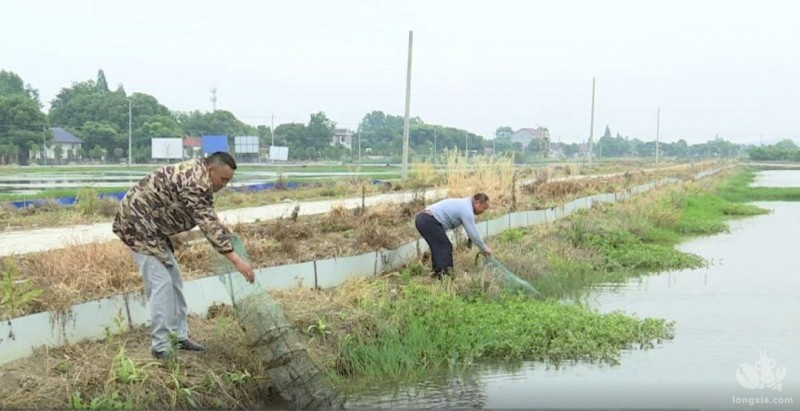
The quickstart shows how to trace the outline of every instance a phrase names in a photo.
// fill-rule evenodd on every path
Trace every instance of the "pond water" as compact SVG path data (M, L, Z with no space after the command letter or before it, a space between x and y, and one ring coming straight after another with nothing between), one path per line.
M540 363L525 363L513 371L502 365L482 365L466 375L434 378L423 384L398 390L376 387L350 399L346 408L435 408L439 407L502 408L655 408L756 408L771 409L800 408L800 307L800 257L796 243L800 229L800 203L786 202L754 203L774 211L770 214L730 222L731 233L694 239L680 245L679 249L700 255L712 262L708 268L668 272L630 281L621 286L598 286L589 298L590 305L603 312L619 310L642 317L657 317L676 322L675 338L648 350L629 350L624 352L620 364L615 366L581 363L563 365L557 369ZM761 181L782 181L800 185L800 173L792 172L792 177L769 172Z
M756 178L752 185L752 186L765 187L800 187L800 170L766 170L768 171L763 171L756 174Z
M70 174L62 173L34 173L19 175L0 176L0 193L13 194L34 194L53 189L70 189L81 188L90 186L95 188L108 187L119 187L123 191L137 182L147 174L143 171L124 172L84 173L74 173ZM284 179L303 180L316 180L337 179L353 177L373 176L377 178L390 178L398 174L393 172L317 172L291 171L278 173L273 171L239 171L230 186L236 186L259 184L274 182L282 175Z

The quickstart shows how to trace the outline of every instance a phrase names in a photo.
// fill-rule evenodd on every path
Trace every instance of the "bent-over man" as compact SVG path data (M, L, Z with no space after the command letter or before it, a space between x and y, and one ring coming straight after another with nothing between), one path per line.
M132 250L134 260L143 278L150 305L151 319L151 351L156 358L161 359L172 353L170 336L173 332L177 337L177 348L194 351L205 351L204 346L189 339L187 322L188 308L183 294L181 273L174 254L174 249L170 236L193 229L197 225L216 251L226 256L250 283L254 282L254 270L233 249L229 232L219 219L214 209L214 193L225 187L232 178L237 167L232 155L224 152L216 152L206 158L190 160L166 166L147 175L127 192L120 204L112 225L113 232Z
M476 216L481 214L489 208L489 197L483 193L478 193L470 197L445 199L431 205L417 215L415 223L416 228L428 244L431 252L432 266L434 276L440 278L445 274L449 274L453 268L453 249L452 244L446 234L446 230L453 229L463 225L469 238L480 250L485 255L491 255L492 251L483 241L476 227Z

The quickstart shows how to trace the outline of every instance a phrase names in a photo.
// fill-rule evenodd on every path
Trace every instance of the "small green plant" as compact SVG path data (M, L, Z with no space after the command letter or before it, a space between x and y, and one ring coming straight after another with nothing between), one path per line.
M119 409L134 409L134 401L130 398L122 398L118 391L103 394L94 398L84 400L80 391L74 391L70 398L70 404L73 410L96 410Z
M190 406L194 408L197 406L195 399L197 393L193 387L183 386L180 380L180 364L178 361L174 361L171 367L170 382L173 389L171 393L171 404L172 408Z
M514 228L505 231L497 236L497 240L502 243L517 242L523 239L525 235L525 230L518 228Z
M327 341L327 335L331 333L329 325L324 317L317 317L317 324L309 326L307 330L308 333L316 332L322 337L323 341Z
M406 283L410 282L412 277L417 277L426 275L428 273L426 267L419 261L414 261L410 263L399 272L399 276L402 282Z
M2 293L0 296L0 311L6 320L10 319L23 312L43 294L44 290L37 288L26 279L21 278L20 269L12 259L8 258L2 261Z
M77 197L77 202L76 207L81 214L87 216L96 214L99 210L101 206L101 201L96 190L91 187L86 187L79 191Z
M222 316L217 318L217 322L215 326L215 335L219 337L224 336L229 334L235 325L235 323L233 319L229 317Z
M141 382L146 379L146 375L143 369L138 367L134 361L125 354L125 350L124 345L120 347L119 352L114 359L114 372L116 381L123 384L131 384L135 382Z
M57 372L61 374L67 374L71 368L70 364L66 362L61 362L56 368Z
M112 331L111 327L107 325L104 326L104 333L107 347L112 347L115 341L115 337L119 335L123 335L127 330L127 326L125 323L125 317L120 310L114 318L114 324L117 331Z
M246 383L252 380L253 378L249 372L245 370L244 372L231 372L227 373L223 376L223 380L227 383L233 385L238 385Z

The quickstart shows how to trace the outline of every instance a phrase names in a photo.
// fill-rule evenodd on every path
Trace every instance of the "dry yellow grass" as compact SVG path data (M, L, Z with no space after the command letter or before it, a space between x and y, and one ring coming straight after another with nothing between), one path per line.
M78 397L83 404L115 398L120 405L128 401L137 409L198 408L217 408L230 409L261 408L267 405L258 398L267 391L268 383L257 362L251 360L251 350L247 345L242 330L237 324L231 306L209 311L209 318L203 320L191 315L189 321L192 338L205 343L209 350L204 353L179 352L179 363L156 363L151 355L149 331L143 327L132 330L111 330L105 340L90 341L55 349L39 348L35 355L0 366L0 409L62 409L77 408L73 398ZM98 409L115 409L114 404L106 402L97 404ZM128 381L127 376L138 374L139 377Z
M45 310L62 310L79 301L87 301L107 296L114 292L137 290L142 288L141 279L133 261L131 252L120 242L105 243L74 244L62 249L24 255L18 258L18 267L26 278L33 280L36 287L43 290L44 294L34 302L30 308L33 312Z
M463 197L472 195L478 192L484 192L490 197L490 201L493 206L503 205L511 203L515 169L512 157L498 156L475 156L468 159L456 151L451 151L446 154L444 163L445 181L442 188L447 188L449 197Z
M427 162L421 162L419 163L413 163L409 172L409 178L408 183L409 187L413 188L430 187L435 186L441 182L442 178L433 163Z

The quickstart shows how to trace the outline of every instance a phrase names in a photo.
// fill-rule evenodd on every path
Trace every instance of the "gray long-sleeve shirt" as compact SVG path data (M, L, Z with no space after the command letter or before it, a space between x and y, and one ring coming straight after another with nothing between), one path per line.
M476 217L472 204L472 197L460 198L445 199L433 204L426 208L432 213L434 218L443 226L445 230L453 229L463 225L467 234L474 244L482 251L487 251L487 247L483 241L479 233L475 223Z

